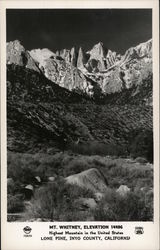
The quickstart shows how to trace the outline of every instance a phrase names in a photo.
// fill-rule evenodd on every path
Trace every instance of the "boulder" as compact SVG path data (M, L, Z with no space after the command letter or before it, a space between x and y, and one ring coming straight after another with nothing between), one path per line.
M116 191L119 195L124 197L125 196L130 192L130 188L129 188L125 185L121 185Z
M25 189L33 191L34 189L34 187L30 184L26 186L25 185Z
M66 179L67 183L71 184L75 184L79 186L90 190L95 193L104 193L107 189L107 181L105 177L95 168L91 168L91 169L86 170L80 173L69 176Z
M50 176L49 178L48 176L48 181L50 182L54 182L55 181L55 177L54 176Z
M97 192L96 194L95 192L95 197L96 201L100 201L103 197L103 194L99 192Z
M36 175L35 180L37 183L41 183L41 179L38 175L37 177Z

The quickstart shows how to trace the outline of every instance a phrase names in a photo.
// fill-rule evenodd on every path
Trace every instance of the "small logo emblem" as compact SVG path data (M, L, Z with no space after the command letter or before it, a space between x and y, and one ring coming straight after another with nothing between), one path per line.
M32 229L28 226L27 226L23 228L24 233L26 234L30 234L30 233Z
M138 234L139 235L144 233L143 227L135 227L135 234Z

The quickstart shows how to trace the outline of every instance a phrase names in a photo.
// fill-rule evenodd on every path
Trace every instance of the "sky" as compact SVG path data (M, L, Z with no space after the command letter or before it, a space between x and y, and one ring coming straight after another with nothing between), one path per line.
M73 46L78 47L82 46L85 51L90 50L97 42L103 42L105 47L122 54L130 47L135 46L152 38L152 13L151 9L55 9L8 9L6 14L7 22L7 42L12 41L17 39L20 40L22 45L28 50L39 48L48 48L54 52L64 48L71 49Z

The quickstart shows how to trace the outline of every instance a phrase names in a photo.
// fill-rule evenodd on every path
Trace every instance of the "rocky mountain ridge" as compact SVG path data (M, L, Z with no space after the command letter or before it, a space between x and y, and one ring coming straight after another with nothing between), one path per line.
M80 47L78 52L74 46L71 50L67 49L64 49L60 51L53 52L48 49L35 49L30 51L26 51L19 41L17 41L7 43L7 64L14 63L43 73L48 79L64 88L71 90L81 91L91 96L95 95L95 86L104 94L119 92L124 89L128 89L135 85L140 85L143 80L152 72L152 38L151 40L128 49L124 55L121 55L108 49L100 42L94 46L90 51L84 52L83 48Z

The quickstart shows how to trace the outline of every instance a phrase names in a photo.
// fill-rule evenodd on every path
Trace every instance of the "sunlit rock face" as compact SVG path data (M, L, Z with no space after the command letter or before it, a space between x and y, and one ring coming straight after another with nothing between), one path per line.
M98 88L100 88L102 93L107 94L123 91L123 89L130 89L131 87L140 85L148 76L152 71L152 39L134 47L130 48L122 55L110 50L101 42L94 45L91 50L85 52L81 46L78 50L74 47L70 49L64 49L54 52L46 48L42 49L34 49L30 51L26 51L19 41L15 41L7 43L7 64L15 64L43 73L47 78L60 86L70 90L80 91L89 95L90 96L94 96L94 91L96 84Z
M21 45L20 41L16 40L15 41L7 43L7 51L6 56L7 64L13 64L28 68L40 72L39 68L35 61L31 56L29 52L25 50L25 48Z

